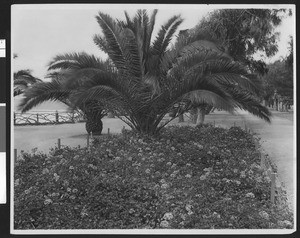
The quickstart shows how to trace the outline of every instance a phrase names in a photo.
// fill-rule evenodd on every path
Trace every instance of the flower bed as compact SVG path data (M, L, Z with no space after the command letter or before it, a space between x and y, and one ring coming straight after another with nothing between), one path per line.
M201 127L170 127L157 137L142 136L130 131L124 131L121 135L98 138L89 152L86 148L73 148L53 149L49 155L40 153L24 154L24 158L15 166L14 229L113 229L126 228L149 229L158 228L181 229L227 229L292 228L292 215L285 207L271 206L270 201L270 181L259 165L259 153L256 149L252 135L237 127L233 127L229 130L210 126Z

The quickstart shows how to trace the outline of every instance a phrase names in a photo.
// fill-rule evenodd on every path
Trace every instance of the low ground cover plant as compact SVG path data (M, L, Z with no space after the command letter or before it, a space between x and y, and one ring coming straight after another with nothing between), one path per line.
M55 148L48 154L36 152L25 154L15 167L14 190L14 229L130 229L134 228L141 229L165 228L172 229L238 229L247 228L251 229L270 228L292 228L293 221L291 212L283 206L270 205L270 180L259 165L259 154L255 146L253 136L238 127L226 129L206 125L199 127L181 127L171 126L167 128L158 136L152 137L125 130L120 135L102 136L95 139L92 148Z

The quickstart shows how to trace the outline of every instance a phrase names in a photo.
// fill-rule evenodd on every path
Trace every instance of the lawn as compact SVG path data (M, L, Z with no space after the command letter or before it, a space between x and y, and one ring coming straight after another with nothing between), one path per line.
M284 206L270 204L270 180L265 172L259 165L259 155L253 136L238 127L227 129L206 125L201 127L183 127L171 126L164 130L159 136L151 137L124 130L120 135L102 136L97 138L90 149L65 147L61 149L55 148L48 154L35 151L29 154L25 154L15 167L14 192L14 229L155 229L159 228L178 229L256 229L293 228L293 214Z

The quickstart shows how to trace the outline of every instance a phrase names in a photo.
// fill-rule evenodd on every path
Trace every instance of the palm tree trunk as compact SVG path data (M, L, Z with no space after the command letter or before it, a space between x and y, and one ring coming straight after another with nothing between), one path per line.
M191 122L194 124L196 124L197 120L197 108L194 108L190 110Z
M180 114L178 117L178 121L179 123L184 122L184 114Z
M205 117L206 113L205 108L199 107L198 109L198 113L196 123L198 125L202 125L204 122Z
M107 115L108 118L115 118L115 116L113 112L111 111L109 111Z

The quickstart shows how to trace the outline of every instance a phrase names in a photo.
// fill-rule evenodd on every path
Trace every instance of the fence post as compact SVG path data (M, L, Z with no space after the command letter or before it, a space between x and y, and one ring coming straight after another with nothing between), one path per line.
M39 124L39 114L37 113L36 118L37 120L36 119L36 124Z
M275 179L276 173L272 172L271 175L271 203L274 204L275 202Z
M55 115L56 119L56 123L59 123L59 117L57 109Z
M58 142L58 149L61 149L61 139L59 137Z
M90 134L87 134L87 149L89 150L90 145L89 138L90 140L89 135Z
M214 121L214 128L215 126L215 119Z
M234 120L234 122L234 128L236 125Z
M110 128L108 128L108 136L110 133Z
M14 149L14 162L16 165L17 159L17 149Z

